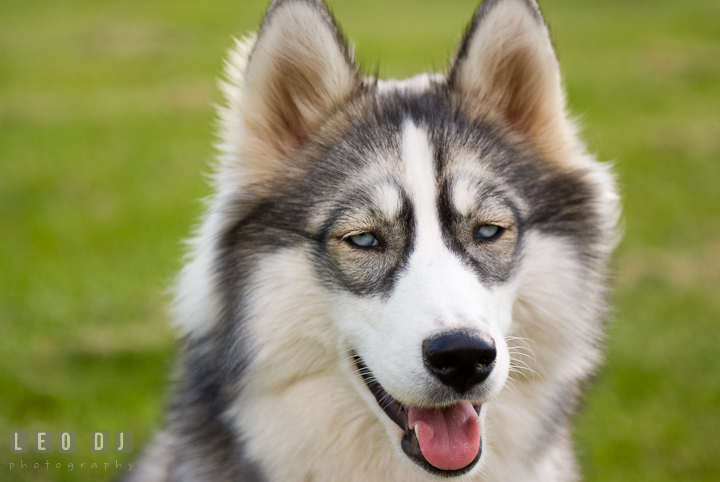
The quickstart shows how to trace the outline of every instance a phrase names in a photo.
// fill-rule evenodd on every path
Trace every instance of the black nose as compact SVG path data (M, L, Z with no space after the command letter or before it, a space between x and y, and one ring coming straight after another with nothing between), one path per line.
M447 334L443 334L424 340L422 348L426 366L442 383L453 388L461 395L487 378L494 367L496 355L496 349L493 339L466 332L454 332Z

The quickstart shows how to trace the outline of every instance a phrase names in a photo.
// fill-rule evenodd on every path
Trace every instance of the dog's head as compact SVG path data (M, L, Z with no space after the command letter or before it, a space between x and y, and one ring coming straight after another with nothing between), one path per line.
M572 275L561 271L592 260L607 235L599 235L597 200L600 188L588 179L599 171L584 153L568 118L557 60L539 10L533 0L487 0L477 12L446 75L423 76L401 82L363 78L358 72L352 54L325 5L316 0L282 0L272 3L246 65L239 61L235 85L227 88L234 107L224 113L227 160L223 164L219 197L237 201L236 221L219 229L222 249L233 252L229 270L238 270L264 253L286 250L302 251L312 266L312 283L318 284L341 362L358 395L367 402L400 454L433 475L459 476L475 469L482 453L485 404L497 396L505 385L512 365L508 343L523 287L536 282L535 293L548 293L548 307L554 290L567 288ZM561 239L561 249L543 251L556 262L557 279L530 280L523 272L528 256L528 244L543 238Z

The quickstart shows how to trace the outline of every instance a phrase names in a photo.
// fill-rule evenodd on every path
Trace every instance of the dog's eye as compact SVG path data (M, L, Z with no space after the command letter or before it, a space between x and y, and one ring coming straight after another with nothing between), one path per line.
M363 247L375 247L380 245L379 241L373 234L369 233L361 233L348 238L350 242L356 246Z
M505 229L496 225L490 224L481 225L476 234L476 238L484 240L489 240L494 239L500 236Z

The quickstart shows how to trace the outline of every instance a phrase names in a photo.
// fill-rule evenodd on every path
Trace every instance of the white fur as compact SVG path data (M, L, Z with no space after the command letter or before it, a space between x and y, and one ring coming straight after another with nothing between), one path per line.
M435 201L437 192L435 182L432 151L427 134L408 121L403 132L403 160L405 167L405 185L412 199L416 217L415 247L405 272L397 284L390 299L380 307L364 308L355 302L351 311L358 314L345 313L344 317L349 319L347 331L357 330L360 325L365 331L354 336L350 339L382 385L394 398L409 405L426 405L425 394L435 381L426 372L419 347L425 339L442 331L456 329L474 329L484 331L497 340L499 352L496 369L487 384L498 387L503 383L503 369L507 367L507 358L503 356L503 330L509 326L512 298L504 299L504 303L498 303L498 296L480 284L476 276L444 245Z
M464 176L456 182L453 186L452 201L458 212L462 215L468 215L475 207L477 203L476 200L479 194L478 182L471 177Z
M393 219L396 215L401 207L401 197L396 187L386 182L376 184L372 193L375 204L382 212L386 219Z
M175 297L173 305L174 324L182 336L199 337L210 332L220 316L214 265L216 254L216 240L231 218L226 215L233 200L238 196L239 188L245 180L242 173L238 168L243 134L241 105L243 97L243 81L248 61L256 36L251 35L236 42L235 48L231 50L225 68L225 80L220 85L228 104L219 110L220 123L218 136L221 140L216 146L219 153L219 160L213 180L213 184L216 194L207 200L208 213L196 229L195 236L188 242L189 250L186 263L179 276L175 286Z
M247 454L262 463L273 480L304 481L309 473L314 481L368 481L377 476L377 471L402 477L409 465L391 449L390 440L384 432L380 416L386 417L379 408L374 414L360 398L366 394L377 405L365 385L353 386L350 365L342 359L334 336L335 331L326 306L328 293L315 282L314 269L306 253L300 250L288 250L268 258L259 265L252 284L258 288L251 297L250 306L253 322L248 336L253 345L261 347L248 370L252 374L245 379L244 392L248 396L238 399L232 414L245 438ZM347 454L354 454L361 463L347 465Z
M566 382L585 377L601 356L594 348L601 333L592 327L602 307L602 279L587 278L572 244L563 238L528 232L520 270L512 282L489 289L443 243L437 212L432 150L427 132L408 121L402 135L402 176L417 216L415 249L388 299L332 292L319 282L308 249L286 249L260 259L245 294L247 327L244 341L251 350L240 396L228 414L242 435L247 456L261 465L271 481L426 481L433 478L410 461L399 448L401 431L383 412L347 357L350 349L358 351L385 389L396 399L410 405L426 405L426 394L435 382L424 368L419 347L425 338L446 329L466 328L484 331L496 341L498 356L483 409L483 452L480 465L463 479L468 481L561 482L574 477L568 434L562 431L538 460L537 435L543 432L544 414L553 409L557 392ZM239 42L230 57L224 88L229 105L221 111L220 164L209 211L191 244L191 254L176 286L175 321L182 334L197 338L212 331L220 315L214 267L218 237L227 227L229 210L252 189L276 173L282 156L256 145L249 150L246 144L252 128L265 129L263 113L263 74L272 74L275 55L288 59L286 44L334 45L335 39L312 16L299 2L274 20L296 26L292 33L273 32L258 54L256 77L246 86L246 70L255 37ZM611 171L587 156L571 122L567 120L557 64L546 32L520 0L505 0L496 7L468 51L472 60L460 74L460 82L480 97L501 104L507 100L492 90L488 79L502 71L501 54L530 46L543 68L537 86L547 97L534 107L526 128L542 130L542 147L569 169L581 169L597 192L598 208L608 233L613 233L618 214L618 202ZM351 83L341 54L331 48L310 51L304 60L320 65L321 81L338 100ZM478 159L454 184L452 201L461 213L469 212L477 195L477 181L487 174ZM420 93L439 77L424 75L405 81L378 81L379 92L397 90ZM402 203L395 187L380 182L373 193L376 203L391 219ZM306 104L300 106L311 121L322 115ZM618 237L609 235L602 254L609 253ZM268 165L262 165L260 151L268 154ZM471 165L461 157L449 162ZM247 99L247 87L258 97Z
M434 74L422 73L407 79L386 79L388 80L378 79L376 84L379 91L384 92L398 91L410 93L420 93L428 89L432 82L443 79L441 74Z
M188 242L191 250L175 287L175 297L173 307L174 323L180 334L194 337L198 337L208 333L215 324L220 315L220 303L213 265L215 261L217 235L222 228L226 218L216 211L211 211L206 217L201 227L197 229L197 236Z
M251 374L245 381L245 396L238 400L232 415L245 437L248 454L269 469L273 480L302 481L305 474L314 473L313 481L429 480L425 473L407 470L413 467L393 441L400 438L401 432L379 408L373 397L357 376L353 376L351 364L342 359L343 346L334 337L345 328L336 318L361 309L363 314L373 313L377 324L399 325L399 329L409 329L402 322L406 313L396 313L400 318L388 318L388 302L355 300L347 309L328 312L326 305L332 296L316 283L312 263L302 250L287 250L267 258L260 265L253 280L251 340L253 346L260 347L248 369ZM530 371L510 381L511 387L489 402L484 416L483 463L475 475L464 480L560 480L556 465L551 459L542 466L526 465L521 461L534 459L533 433L542 431L543 415L554 402L552 398L557 382L580 375L598 354L574 349L587 343L568 337L567 324L582 323L585 283L579 265L568 253L573 248L560 239L530 233L526 241L528 253L520 277L512 335L525 337L535 353L551 355L537 358ZM378 337L382 345L378 350L386 355L394 349L387 341L398 334L385 332ZM408 304L405 293L398 293L396 302ZM411 270L405 281L409 283L419 272ZM365 325L373 320L353 319ZM428 305L421 305L417 310L422 313ZM551 285L546 283L547 278L557 280ZM409 372L405 375L411 378L418 374ZM428 296L426 290L415 295ZM344 305L349 299L335 301ZM429 306L439 300L426 301Z
M587 293L594 291L584 273L579 260L573 258L573 246L562 239L530 232L526 238L526 253L519 276L518 296L513 315L513 323L509 340L514 354L513 371L509 385L489 407L486 426L490 436L482 454L488 457L488 463L485 467L490 480L568 480L562 477L572 476L573 471L566 471L564 475L554 473L557 469L551 458L542 466L519 463L524 460L533 461L538 450L537 436L544 432L547 413L556 409L558 390L564 383L581 379L598 363L599 354L595 348L600 333L593 328L593 304L600 300L588 299ZM592 339L575 339L581 333L586 333ZM577 330L576 325L586 325L590 330ZM570 435L561 433L560 441ZM504 455L512 453L512 460ZM564 462L572 464L571 459Z
M373 369L376 377L394 398L411 405L426 405L425 393L436 382L427 374L420 356L422 340L439 331L455 328L478 329L489 333L497 342L499 354L495 370L488 383L496 395L507 376L510 363L503 337L509 326L515 286L510 286L490 292L443 244L434 205L435 193L431 151L426 133L409 123L404 132L406 179L419 213L418 244L407 271L389 300L359 299L349 294L329 294L317 284L308 254L298 250L289 250L267 258L260 266L253 281L249 317L252 321L248 335L250 345L259 347L248 370L251 375L246 378L244 392L252 395L239 399L233 414L246 438L248 453L269 468L278 480L301 480L301 474L315 473L315 480L409 480L407 469L415 466L406 459L399 446L401 431L381 410L348 361L342 359L351 348L357 350ZM346 462L349 453L362 464L349 466ZM280 438L287 442L278 446L272 442ZM298 450L300 446L308 447L309 453ZM428 477L416 468L422 480Z

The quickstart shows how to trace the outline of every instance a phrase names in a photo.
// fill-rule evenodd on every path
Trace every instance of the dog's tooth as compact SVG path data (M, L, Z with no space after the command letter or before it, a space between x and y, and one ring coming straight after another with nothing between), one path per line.
M414 429L416 436L418 439L419 441L419 430L417 422L414 427Z

